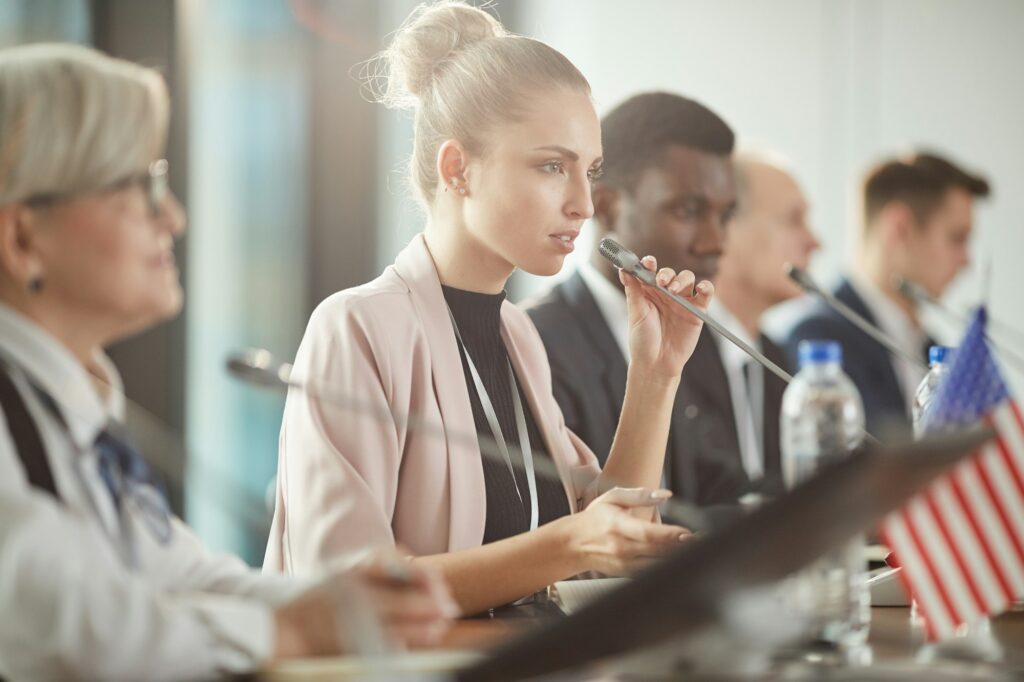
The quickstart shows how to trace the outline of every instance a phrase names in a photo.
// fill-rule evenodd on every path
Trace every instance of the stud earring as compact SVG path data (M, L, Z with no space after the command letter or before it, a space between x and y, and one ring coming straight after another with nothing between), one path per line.
M28 285L28 291L32 294L36 294L40 292L43 288L43 279L39 276L34 276L29 280Z
M464 187L459 187L458 190L460 195L466 195L467 191Z

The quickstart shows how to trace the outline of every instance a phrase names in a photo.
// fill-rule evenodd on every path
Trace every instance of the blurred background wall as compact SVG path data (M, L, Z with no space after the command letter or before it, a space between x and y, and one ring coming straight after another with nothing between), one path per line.
M132 425L173 483L176 506L213 547L238 552L255 565L261 562L268 525L265 494L276 467L276 449L283 397L239 385L224 373L225 356L242 346L266 347L285 360L293 357L310 312L327 294L374 278L424 222L404 179L412 132L410 116L370 103L357 78L363 62L379 50L416 4L411 0L0 0L0 46L45 40L77 41L157 68L167 75L175 105L169 150L173 188L189 208L190 232L177 249L188 301L180 319L112 349L133 402ZM500 0L491 8L511 29L545 40L564 52L590 79L600 113L635 92L666 88L703 100L737 129L741 146L775 151L788 158L812 202L812 219L824 246L811 271L825 282L835 278L852 253L852 193L865 166L880 157L917 144L935 149L990 177L996 194L978 207L973 266L950 291L947 301L962 309L982 298L984 268L993 272L988 299L992 314L1024 329L1024 309L1016 300L1024 285L1023 215L1024 101L1019 72L1024 62L1024 3L1013 0L780 0L769 3L752 0ZM541 291L551 282L515 275L509 289L514 301ZM954 341L960 329L940 319L930 320L945 341ZM771 328L783 330L788 314L776 312ZM1024 388L1024 377L1010 374L1018 391Z

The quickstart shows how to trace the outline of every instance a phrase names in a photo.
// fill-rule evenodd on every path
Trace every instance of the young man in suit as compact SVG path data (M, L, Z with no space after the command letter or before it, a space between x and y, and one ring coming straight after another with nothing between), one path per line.
M873 168L865 178L861 199L863 218L860 248L854 269L834 291L835 296L880 329L906 351L925 360L931 340L922 325L916 305L900 294L896 283L900 277L915 283L938 299L959 272L969 264L968 244L973 224L973 200L989 195L989 182L936 155L919 153L908 157L888 160ZM794 327L786 343L789 356L795 359L800 340L818 338L839 340L843 347L843 367L859 390L865 406L867 430L876 434L891 426L908 426L914 391L925 373L922 367L905 359L897 358L862 331L822 304L817 306Z
M654 254L662 265L693 271L698 280L715 278L728 226L737 204L732 157L734 133L718 115L699 103L675 94L656 92L637 95L620 104L602 120L603 174L593 190L595 243L610 235L634 252ZM602 459L607 456L622 406L627 370L627 323L625 301L616 270L594 248L589 261L527 310L544 340L552 369L554 392L569 427ZM665 483L679 496L702 506L735 503L742 496L757 489L744 470L727 375L714 334L705 328L684 371L674 407L666 461Z

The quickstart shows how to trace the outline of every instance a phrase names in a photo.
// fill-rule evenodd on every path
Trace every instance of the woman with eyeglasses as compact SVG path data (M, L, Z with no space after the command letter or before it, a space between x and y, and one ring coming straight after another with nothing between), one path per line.
M380 622L390 637L415 642L435 638L454 609L442 584L428 573L406 566L397 578L390 566L377 564L315 583L254 572L234 557L210 554L194 534L169 512L159 485L119 424L125 407L120 381L103 348L177 314L183 301L172 246L185 229L184 211L167 187L167 162L162 160L169 110L166 88L158 73L78 46L38 45L0 51L0 615L0 677L10 679L203 679L255 669L277 659L350 651L361 630Z
M282 427L276 509L264 568L302 574L399 543L415 554L412 563L442 570L463 612L477 612L525 598L552 583L584 572L627 573L676 548L690 535L685 528L654 522L651 509L669 493L659 488L672 406L683 367L693 351L702 323L655 289L623 274L630 327L630 367L617 435L603 472L589 449L567 429L552 391L550 368L540 338L525 314L504 299L505 282L516 268L538 275L557 274L585 222L592 215L591 182L602 171L601 133L588 82L570 61L545 43L508 33L490 14L459 1L420 6L395 36L381 63L388 77L384 102L415 110L412 180L426 213L426 226L375 281L331 296L314 311L297 356L292 377L338 395L356 398L373 409L352 410L295 389L289 394ZM643 261L660 283L705 308L713 293L711 282L695 283L693 273L659 269L650 256ZM379 417L388 413L414 416L431 430Z

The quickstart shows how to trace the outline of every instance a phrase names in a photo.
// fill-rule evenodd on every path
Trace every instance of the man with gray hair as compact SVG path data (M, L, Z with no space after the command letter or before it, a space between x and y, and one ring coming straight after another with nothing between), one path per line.
M710 311L713 316L750 345L758 348L778 364L785 366L783 351L761 331L761 316L771 307L800 295L801 291L787 276L784 270L786 262L804 269L819 244L807 222L808 204L797 182L781 163L767 156L739 152L734 160L738 197L738 210L730 225L716 283L716 295ZM778 423L784 383L768 372L728 341L715 337L726 374L744 471L753 479L762 478L764 492L781 491Z

